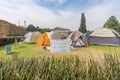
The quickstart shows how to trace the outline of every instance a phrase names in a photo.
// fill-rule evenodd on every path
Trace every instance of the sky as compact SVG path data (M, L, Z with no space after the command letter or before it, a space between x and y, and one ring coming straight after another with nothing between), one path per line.
M39 26L41 28L52 28L50 29L57 27L67 28L73 30L78 30L78 29L80 25L81 14L84 13L86 18L86 26L88 30L93 30L102 27L105 22L112 15L117 17L117 20L120 20L120 8L119 3L120 5L120 0L0 0L0 19L8 21L14 24L24 26L24 24L25 20L27 25L32 24L35 26Z

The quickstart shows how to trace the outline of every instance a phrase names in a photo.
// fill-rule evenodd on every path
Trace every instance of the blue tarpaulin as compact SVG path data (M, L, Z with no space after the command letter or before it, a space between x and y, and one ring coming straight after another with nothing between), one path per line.
M5 47L6 51L6 55L7 54L11 52L11 46L7 44Z

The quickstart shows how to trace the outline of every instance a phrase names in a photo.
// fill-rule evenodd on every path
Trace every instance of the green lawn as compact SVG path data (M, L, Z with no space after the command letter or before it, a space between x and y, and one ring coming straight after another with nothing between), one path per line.
M11 44L11 47L12 53L8 55L7 56L10 56L14 54L17 54L21 57L29 57L39 55L45 53L46 53L45 50L42 49L42 47L37 46L34 44L22 43L24 44L17 44L19 45ZM1 47L0 48L0 56L6 56L6 49L5 51L5 46Z
M102 51L104 53L120 53L120 45L119 47L117 46L108 46L96 45L90 45L90 49L91 48Z
M64 55L75 55L82 56L80 55L85 56L90 54L91 56L91 54L96 56L97 55L103 55L105 53L110 53L114 54L112 53L118 53L118 55L120 51L120 47L106 46L94 45L90 45L87 47L83 47L71 49L70 52L64 53L57 53L59 54L54 53L50 53L50 51L46 51L42 48L44 47L37 46L34 44L22 43L24 44L18 44L16 47L15 44L11 44L12 49L12 53L8 55L6 55L5 46L0 47L0 56L5 57L9 57L14 54L18 54L19 57L35 57L33 56L37 57L40 56L44 56L48 55L46 56L57 55L59 56Z

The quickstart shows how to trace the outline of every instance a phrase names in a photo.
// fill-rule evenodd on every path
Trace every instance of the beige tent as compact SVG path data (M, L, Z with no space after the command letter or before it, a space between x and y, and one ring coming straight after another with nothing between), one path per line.
M31 32L27 33L24 37L25 37L25 40L23 41L28 42L32 42L32 43L36 42L36 41L39 37L41 34L40 32Z
M84 38L82 33L78 31L75 31L71 33L70 34L67 38L67 39L71 39L71 45L75 47L85 46Z
M78 31L74 31L71 36L71 40L74 41L76 41L79 37L83 35L82 33Z
M89 41L89 43L94 44L106 45L119 46L120 44L120 36L115 30L107 28L102 28L94 30L90 36Z

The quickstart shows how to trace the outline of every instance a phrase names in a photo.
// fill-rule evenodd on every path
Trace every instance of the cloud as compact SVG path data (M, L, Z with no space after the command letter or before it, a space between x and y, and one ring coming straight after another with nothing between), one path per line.
M69 17L74 16L74 13L70 11L64 10L57 10L57 11L60 15L61 16L65 18L71 18Z
M58 0L60 6L61 5L63 4L67 1L65 0Z
M14 2L14 0L11 1L13 2L11 2L8 0L5 1L1 1L0 4L3 4L2 6L0 5L0 11L1 9L0 15L0 19L3 19L11 22L18 25L18 20L20 20L20 24L23 25L24 25L24 21L26 20L28 25L29 23L30 25L30 23L36 26L45 27L53 28L57 26L68 28L70 28L70 29L74 26L76 26L77 18L75 21L76 16L72 11L66 10L57 10L56 12L49 9L50 8L43 7L39 5L35 4L36 3L31 0L30 0L28 4L27 1L22 0L24 1L19 0Z
M47 28L53 28L58 26L71 29L72 30L77 30L79 28L80 22L80 17L82 12L84 12L86 17L87 27L89 29L94 29L102 26L107 19L112 15L116 16L118 19L119 21L120 17L120 7L119 5L120 1L118 0L112 0L110 1L106 0L102 0L102 2L98 4L99 0L93 5L86 8L80 10L80 5L77 9L75 6L75 10L71 9L72 8L61 9L57 8L56 10L53 10L46 6L42 6L41 4L36 4L36 1L38 0L1 0L0 3L0 19L3 19L18 25L18 20L20 20L20 24L23 25L25 20L27 21L27 24L32 24L36 26L40 26L42 28L46 27ZM58 3L61 4L67 3L68 0L57 0ZM48 1L57 1L55 0L45 0ZM91 0L91 4L92 2L92 0ZM71 4L72 6L72 3Z
M119 0L107 1L109 0L104 0L103 3L99 4L93 6L88 9L85 10L86 16L88 22L87 23L89 29L93 29L97 28L102 27L105 22L105 20L106 22L108 18L113 15L117 17L119 20L120 18L120 13L119 15L120 9L119 11L120 7L120 6L117 6L120 4L118 4L120 1Z
M2 18L13 22L17 22L18 19L23 22L25 20L27 20L29 22L37 25L41 23L44 24L48 22L52 21L56 18L57 18L56 14L52 11L44 7L42 7L38 5L34 4L34 2L30 1L32 2L25 4L27 3L23 4L23 2L19 3L19 2L16 4L15 3L17 2L11 3L2 1L4 2L1 3L6 3L6 4L1 6L0 9L0 10L4 12L0 12L1 15L0 16L1 20ZM13 7L12 5L13 5L17 5ZM7 3L7 7L6 5Z

